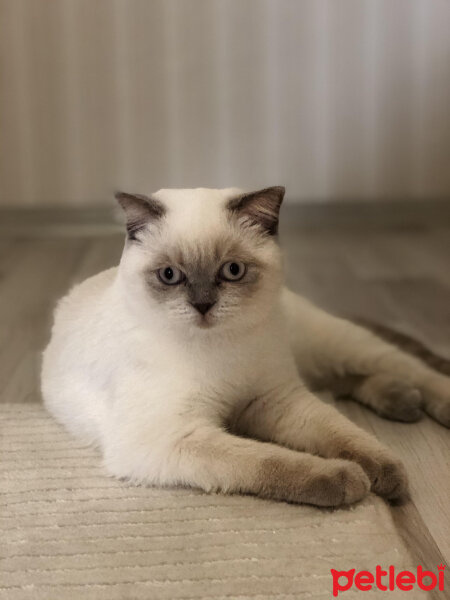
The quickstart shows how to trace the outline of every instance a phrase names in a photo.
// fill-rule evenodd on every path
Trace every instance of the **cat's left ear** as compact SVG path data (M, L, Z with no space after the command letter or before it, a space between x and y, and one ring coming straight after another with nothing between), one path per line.
M280 208L285 192L285 188L281 186L275 186L247 194L232 200L229 204L229 208L233 213L243 217L247 221L260 227L266 233L273 236L277 234Z
M131 194L123 192L118 192L114 195L125 212L126 218L126 224L129 240L136 240L136 234L146 226L150 221L154 221L161 218L165 213L165 207L159 201L141 194Z

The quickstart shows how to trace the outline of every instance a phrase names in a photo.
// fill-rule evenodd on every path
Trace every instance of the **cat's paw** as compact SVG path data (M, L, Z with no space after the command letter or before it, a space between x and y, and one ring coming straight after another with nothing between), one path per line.
M392 420L407 422L416 422L422 418L423 397L420 389L410 383L398 379L389 375L379 374L368 378L363 385L362 393L370 399L370 404L380 416Z
M334 507L353 503L362 499L370 492L370 481L363 469L358 464L343 460L332 459L327 461L326 468L321 473L313 475L304 487L302 491L302 502L325 507Z
M414 384L401 380L397 377L383 373L368 377L357 391L357 397L370 406L381 416L388 419L406 422L414 422L420 420L424 411L432 418L444 426L450 428L450 378L439 374L432 374L424 378L417 378Z
M429 416L444 426L450 429L450 378L439 375L435 375L424 383L423 391L425 400L425 410Z
M423 401L422 394L419 389L410 385L398 382L393 382L383 390L380 396L380 401L378 407L378 411L380 415L388 419L406 422L415 422L421 419L423 415L422 408Z
M370 481L372 491L377 494L391 501L398 502L405 502L409 497L408 480L406 471L401 461L386 451L365 451L358 450L350 452L342 452L341 457L354 461L360 465L367 475Z
M433 416L438 422L448 428L450 428L450 396L445 403L443 402L435 411Z

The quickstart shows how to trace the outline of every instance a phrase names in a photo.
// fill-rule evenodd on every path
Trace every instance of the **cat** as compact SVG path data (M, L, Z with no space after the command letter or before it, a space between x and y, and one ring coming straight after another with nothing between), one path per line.
M284 287L281 251L277 241L279 212L285 191L281 186L248 193L235 189L161 190L150 196L122 193L116 196L125 213L127 234L120 265L93 276L74 288L57 306L51 340L43 355L42 390L46 407L69 431L101 449L107 473L133 482L162 486L180 485L227 493L246 493L273 499L330 507L354 503L372 491L394 502L408 498L408 479L401 461L387 448L312 393L313 389L327 387L336 392L345 392L386 418L415 422L423 410L446 427L450 426L450 380L363 328L330 315Z

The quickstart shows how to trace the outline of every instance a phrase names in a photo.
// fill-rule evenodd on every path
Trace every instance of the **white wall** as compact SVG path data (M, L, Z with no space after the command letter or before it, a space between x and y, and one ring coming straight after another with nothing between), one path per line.
M242 185L251 188L285 183L290 199L390 199L450 197L450 1L439 0L0 0L1 107L0 168L0 205L80 205L106 203L114 187L143 191L166 187Z

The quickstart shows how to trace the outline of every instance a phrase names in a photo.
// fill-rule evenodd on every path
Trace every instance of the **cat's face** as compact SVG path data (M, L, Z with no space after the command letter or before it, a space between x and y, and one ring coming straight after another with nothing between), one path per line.
M143 318L185 332L225 329L244 329L259 323L273 307L282 282L282 273L280 251L275 239L278 221L278 212L284 193L284 188L270 188L250 195L234 189L216 190L201 189L189 190L161 190L149 198L121 193L116 196L126 213L128 236L121 263L120 271L130 306Z

